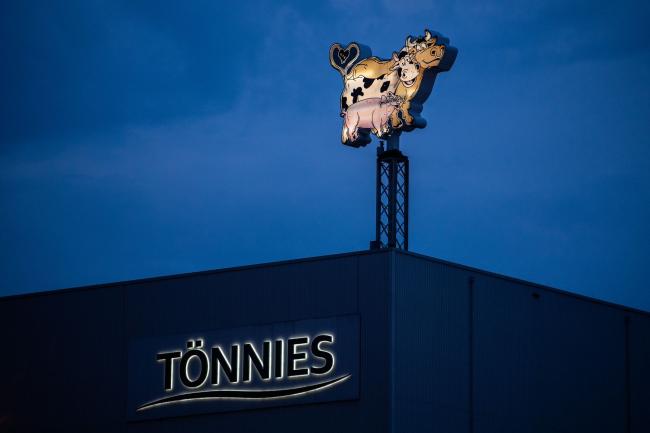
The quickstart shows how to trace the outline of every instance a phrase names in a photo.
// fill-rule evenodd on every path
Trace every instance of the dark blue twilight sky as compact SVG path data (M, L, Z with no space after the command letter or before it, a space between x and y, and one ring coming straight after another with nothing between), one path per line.
M362 41L382 57L401 47L405 36L431 28L448 36L460 52L453 70L440 76L423 113L430 127L402 137L412 167L411 246L413 251L649 310L650 232L650 5L644 1L425 1L235 2L85 1L5 1L0 4L1 87L0 174L0 295L28 292L364 249L373 235L375 145L356 150L341 145L338 109L341 78L328 64L328 46L333 42Z

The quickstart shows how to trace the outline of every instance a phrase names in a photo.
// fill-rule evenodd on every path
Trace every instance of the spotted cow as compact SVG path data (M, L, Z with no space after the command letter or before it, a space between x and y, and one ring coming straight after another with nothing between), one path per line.
M426 126L426 121L419 116L424 102L429 95L437 72L448 70L453 63L457 50L449 46L450 55L446 57L444 64L440 63L447 47L447 40L441 37L441 44L436 45L439 36L425 30L425 35L417 38L407 37L404 46L387 60L374 57L363 58L364 46L353 42L345 48L335 43L330 49L330 64L342 74L344 87L340 99L340 115L345 118L351 107L365 100L377 101L391 94L392 101L399 100L400 104L390 115L390 130L420 128ZM383 128L364 131L360 125L361 134L342 134L344 143L356 146L369 142L368 133L383 136L391 132ZM376 109L375 104L368 103L355 107L355 114ZM371 56L368 48L364 55ZM431 69L436 69L431 73L425 73Z
M395 91L399 79L398 72L391 70L393 61L382 61L374 56L359 63L345 76L344 83L344 87L340 100L341 116L344 117L347 110L351 105L366 99L375 98L379 98Z

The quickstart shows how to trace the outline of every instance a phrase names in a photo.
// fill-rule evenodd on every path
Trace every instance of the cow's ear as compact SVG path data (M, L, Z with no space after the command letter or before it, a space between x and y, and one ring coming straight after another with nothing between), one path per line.
M392 56L392 60L394 60L396 62L400 61L399 60L398 54L395 52L393 52Z

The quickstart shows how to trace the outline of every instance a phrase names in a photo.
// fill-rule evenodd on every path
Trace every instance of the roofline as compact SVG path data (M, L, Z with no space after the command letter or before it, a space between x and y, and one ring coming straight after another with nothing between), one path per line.
M414 252L397 249L382 249L380 250L365 250L308 257L267 262L200 271L120 281L33 292L4 296L0 296L0 302L21 299L66 293L87 291L106 288L133 285L191 277L229 272L236 272L259 268L271 267L356 256L380 254L391 252L410 256L441 264L455 268L477 273L512 282L568 296L582 300L639 314L650 316L650 312L636 308L568 291L489 271L460 264Z
M55 294L84 291L107 288L119 286L134 285L160 281L164 281L196 276L208 275L229 272L245 271L250 269L280 266L315 261L334 259L346 257L381 253L385 253L389 250L363 250L354 252L339 253L301 258L267 262L221 268L208 270L158 276L139 278L131 280L125 280L64 288L46 290L2 296L0 296L0 302L7 300L44 296Z
M478 273L500 279L521 284L540 289L568 296L593 303L599 304L620 309L627 311L650 316L650 312L636 308L596 298L541 284L489 271L436 258L422 254L409 251L396 250L398 253L415 257L429 261L442 264L459 269Z

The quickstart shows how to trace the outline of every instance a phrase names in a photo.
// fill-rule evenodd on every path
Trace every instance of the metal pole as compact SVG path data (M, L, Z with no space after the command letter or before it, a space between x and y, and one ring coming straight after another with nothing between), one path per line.
M408 212L409 204L409 161L408 157L404 154L404 163L403 170L404 168L403 179L403 219L404 223L403 230L403 249L408 251L409 225L408 223L409 219L409 210Z
M385 150L383 141L380 141L380 144L377 149L376 178L376 213L375 236L375 240L370 242L370 249L379 249L382 247L381 242L381 234L382 202L382 171L381 156Z
M392 158L388 160L388 237L387 248L395 248L397 245L397 173L397 161Z
M399 134L386 139L386 143L382 140L377 150L376 183L376 217L375 240L370 243L370 249L397 248L408 250L408 207L409 169L408 158L399 151ZM386 149L383 144L387 144Z

